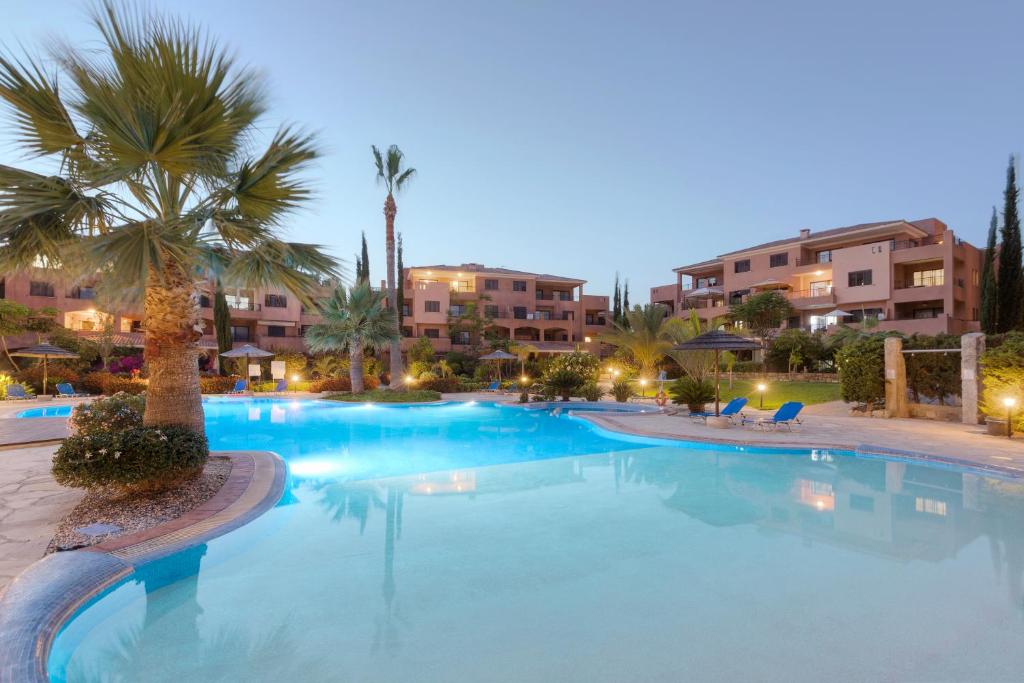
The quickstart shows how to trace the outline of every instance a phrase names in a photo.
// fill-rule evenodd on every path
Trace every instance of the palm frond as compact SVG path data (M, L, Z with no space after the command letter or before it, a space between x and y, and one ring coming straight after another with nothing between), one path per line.
M199 245L185 236L183 232L154 221L144 221L133 224L121 226L118 230L105 233L85 240L84 247L92 262L104 264L103 279L115 287L130 287L146 282L149 277L161 278L169 265L194 264L199 256Z
M222 274L223 282L238 286L261 288L281 287L289 291L307 305L312 305L321 277L336 275L336 262L314 245L291 243L275 240L267 240L257 245L232 255Z
M270 145L261 157L243 162L238 169L235 182L225 195L224 200L233 200L240 218L272 224L278 224L285 213L293 209L312 195L309 187L295 176L297 172L318 156L313 136L295 132L287 127L278 131Z
M16 142L29 151L38 155L59 154L80 144L82 140L69 113L61 99L56 78L47 74L38 62L28 58L23 62L0 54L0 97L11 106L14 126L17 131Z
M410 180L416 175L416 168L407 169L399 175L395 182L395 191L401 191Z
M323 322L310 326L306 333L306 341L313 352L342 351L350 348L356 341L364 348L384 349L397 337L397 314L386 306L386 296L381 292L373 290L368 283L360 282L348 289L338 288L322 307Z

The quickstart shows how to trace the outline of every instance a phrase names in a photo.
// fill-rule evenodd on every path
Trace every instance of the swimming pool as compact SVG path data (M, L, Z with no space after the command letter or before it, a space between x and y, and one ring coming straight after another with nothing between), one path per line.
M67 405L57 405L51 406L30 408L17 413L15 417L20 418L39 418L62 417L70 417L74 406L66 404Z
M234 398L205 404L211 448L273 449L287 460L290 472L285 494L276 508L241 528L192 549L153 563L82 610L60 633L50 655L50 672L55 680L438 680L841 680L1016 680L1024 622L1024 484L954 469L817 450L798 452L676 443L611 435L575 418L511 406L460 403L411 407Z

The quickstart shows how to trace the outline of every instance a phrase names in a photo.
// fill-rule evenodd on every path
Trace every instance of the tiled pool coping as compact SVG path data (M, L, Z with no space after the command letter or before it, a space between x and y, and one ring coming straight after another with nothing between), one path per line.
M214 452L231 459L232 468L226 482L212 498L180 518L85 549L51 554L31 566L11 582L0 596L0 683L47 682L47 660L53 639L63 625L79 608L108 587L130 575L143 564L223 534L252 520L276 504L283 492L286 471L282 459L274 453L260 451Z

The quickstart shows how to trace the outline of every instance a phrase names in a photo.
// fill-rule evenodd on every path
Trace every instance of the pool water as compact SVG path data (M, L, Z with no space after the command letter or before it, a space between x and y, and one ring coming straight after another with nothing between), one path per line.
M57 681L249 681L776 680L1018 680L1024 655L1024 483L964 471L818 450L798 452L676 443L613 435L570 416L489 404L408 407L233 399L206 403L211 448L271 449L286 457L291 475L279 506L239 530L147 566L80 612L57 637L50 658L50 673Z
M73 405L53 405L55 406L37 407L24 410L16 414L16 418L33 418L56 417L70 417L72 412Z

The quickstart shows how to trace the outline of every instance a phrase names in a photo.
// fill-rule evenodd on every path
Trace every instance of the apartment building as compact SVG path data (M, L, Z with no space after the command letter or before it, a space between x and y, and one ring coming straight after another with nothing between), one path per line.
M899 220L868 223L820 231L800 230L798 235L726 253L711 259L675 268L676 283L651 288L650 302L666 305L674 316L688 316L693 309L706 321L726 315L730 306L760 292L778 291L789 300L795 311L785 326L825 331L841 323L856 324L874 317L878 330L933 334L942 333L960 334L979 329L980 288L979 281L983 251L961 240L941 220L930 218L915 221Z
M475 262L456 266L442 265L406 268L403 274L404 301L403 322L404 348L408 348L420 337L428 337L437 352L472 348L479 343L479 326L464 324L468 315L480 318L488 331L501 338L527 342L543 353L569 352L578 346L598 353L597 335L607 329L609 297L584 294L585 280L490 267Z
M76 283L65 278L59 271L37 268L25 273L9 275L0 279L0 298L16 301L33 309L50 308L58 310L58 323L86 337L97 336L112 321L117 345L142 347L145 323L141 305L107 310L108 306L98 305L96 282ZM294 296L280 290L226 288L225 293L231 316L232 337L236 345L250 343L266 349L281 351L305 351L303 334L307 325L318 321L319 317L304 308ZM200 300L202 321L204 328L200 346L209 349L216 349L213 315L214 284L210 282L201 288ZM35 342L31 335L23 336L7 341L14 348ZM322 296L328 296L336 285L329 282L322 286Z

